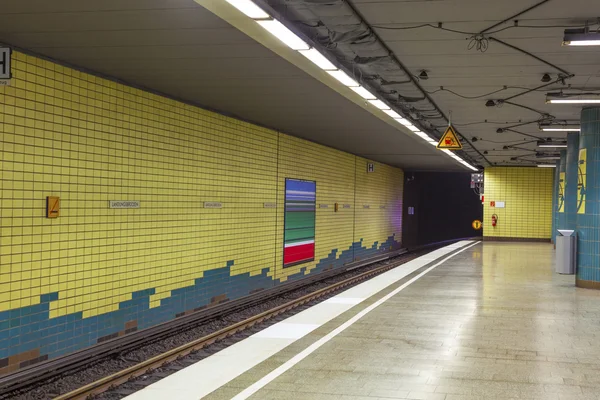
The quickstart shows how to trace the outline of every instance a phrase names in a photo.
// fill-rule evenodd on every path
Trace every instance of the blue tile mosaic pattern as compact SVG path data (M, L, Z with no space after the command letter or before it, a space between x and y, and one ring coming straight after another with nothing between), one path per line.
M118 310L104 314L86 318L79 312L55 318L49 318L50 303L57 300L60 296L57 292L40 295L40 304L20 308L0 313L0 361L12 356L39 349L39 354L45 358L52 358L70 353L96 344L104 339L110 339L134 330L144 329L173 319L185 312L194 310L208 305L216 301L231 300L246 296L258 290L269 288L282 282L267 275L270 269L265 267L259 275L251 276L249 274L231 275L231 267L235 264L232 259L222 268L206 271L201 278L196 279L194 285L173 290L168 298L162 299L158 307L150 308L150 297L156 290L152 288L132 293L131 299L120 303ZM394 240L394 236L390 236L383 244L376 242L370 246L364 246L363 242L354 243L338 255L339 249L333 249L328 256L320 260L310 274L317 274L333 268L338 268L357 259L367 259L379 254L399 249L401 244ZM288 277L288 281L299 279L307 275L305 267L300 272ZM128 323L135 321L135 329L127 329Z
M600 282L600 108L596 107L582 109L581 118L581 127L580 148L587 150L587 175L585 191L586 195L585 214L577 214L578 249L577 254L577 280L585 281Z

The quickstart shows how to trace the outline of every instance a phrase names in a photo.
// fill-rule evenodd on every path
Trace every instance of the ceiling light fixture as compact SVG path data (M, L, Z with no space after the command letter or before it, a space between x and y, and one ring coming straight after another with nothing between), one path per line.
M257 20L256 22L262 27L276 37L282 42L292 49L295 50L309 50L310 46L280 22L274 19L269 20Z
M539 124L539 129L543 131L552 132L579 132L581 129L580 125L576 124L560 124L556 123L558 124Z
M402 118L400 114L399 115L396 111L390 110L383 110L383 112L384 112L388 115L396 120Z
M390 107L382 101L377 99L375 100L369 100L369 104L370 103L381 110L390 110Z
M560 160L560 156L559 154L543 153L539 153L539 152L535 155L537 159L550 160Z
M428 80L429 78L428 74L426 70L421 70L420 74L419 75L419 79L424 80Z
M335 70L337 71L328 71L326 72L339 81L339 82L348 87L358 87L359 85L356 81L346 74L344 71L340 70Z
M327 71L330 70L337 70L338 68L316 49L312 48L308 50L301 50L298 52L308 59L320 68Z
M551 76L547 73L545 73L541 79L541 82L546 83L550 82L552 80Z
M546 96L546 103L557 104L600 104L600 93L585 93L581 94L577 93L561 93L548 93Z
M564 46L600 46L600 32L590 32L588 27L584 28L574 29L566 29L564 32L564 36L562 44Z
M350 87L350 88L364 99L367 100L372 100L376 99L376 96L375 96L368 91L368 90L361 86L358 86L354 87Z
M537 167L546 168L556 168L556 165L554 164L538 164Z
M549 148L566 148L567 146L567 142L565 141L538 141L537 144L538 147Z
M249 0L225 0L230 4L236 8L247 16L253 19L267 19L271 16L268 14L254 3L253 1Z
M496 104L497 103L493 100L487 100L485 104L487 108L488 107L494 107Z

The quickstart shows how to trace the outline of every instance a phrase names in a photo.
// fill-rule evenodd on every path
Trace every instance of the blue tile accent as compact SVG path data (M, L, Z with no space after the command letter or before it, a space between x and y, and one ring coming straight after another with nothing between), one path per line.
M155 287L133 292L130 299L120 303L118 310L84 319L82 311L54 318L49 317L50 303L59 299L59 292L46 293L40 296L40 304L20 308L0 313L0 359L39 348L40 355L47 355L51 358L63 355L96 344L98 339L124 331L127 321L136 320L138 329L144 329L174 319L177 314L209 305L217 296L224 295L230 300L246 296L257 290L272 287L282 282L281 278L268 276L270 268L263 268L260 274L252 276L248 273L231 276L231 269L234 265L234 260L229 260L224 267L206 271L190 286L172 290L170 296L161 300L159 306L150 309L150 296L156 293ZM376 242L369 246L365 246L362 240L344 250L334 249L309 272L303 266L299 272L288 277L287 281L299 279L309 274L316 274L332 268L339 268L348 263L399 249L401 245L391 235L383 244Z
M581 120L580 148L587 151L586 185L583 189L586 197L584 214L577 214L577 231L578 235L577 252L577 280L600 282L600 107L591 107L582 109Z

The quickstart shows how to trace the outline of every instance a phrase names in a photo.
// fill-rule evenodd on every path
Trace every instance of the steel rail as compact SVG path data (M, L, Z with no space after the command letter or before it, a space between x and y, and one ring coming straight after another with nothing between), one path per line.
M370 270L336 283L283 304L200 338L113 374L81 387L68 393L58 396L54 400L84 400L109 390L132 379L148 373L166 364L177 360L191 353L224 339L264 321L345 287L353 284L362 281L403 264L406 260Z

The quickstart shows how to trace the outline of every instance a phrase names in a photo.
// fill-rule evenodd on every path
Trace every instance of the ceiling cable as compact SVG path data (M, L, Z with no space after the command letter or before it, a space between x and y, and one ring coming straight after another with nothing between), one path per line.
M551 0L543 0L529 7L528 8L513 15L479 32L481 34L485 33L509 21L530 11L541 6L542 5L550 1Z
M370 25L374 28L385 30L412 30L424 28L430 28L449 32L459 34L473 36L481 34L483 32L471 32L452 29L443 27L441 22L437 26L428 23L412 26L404 26L406 27L398 26ZM589 25L584 24L574 25L522 25L521 24L508 26L491 32L485 32L485 34L490 35L502 32L511 29L521 28L546 29L554 28L569 29L584 28ZM596 25L597 23L591 24Z

